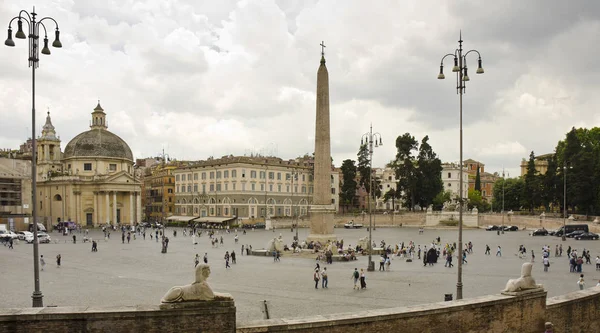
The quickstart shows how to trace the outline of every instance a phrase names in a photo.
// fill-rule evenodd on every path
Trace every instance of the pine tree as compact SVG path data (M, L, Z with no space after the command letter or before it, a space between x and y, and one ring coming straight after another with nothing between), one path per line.
M349 206L353 205L356 194L357 183L356 180L357 169L355 165L355 161L348 159L343 161L341 168L343 181L340 193L340 200L346 208Z
M474 189L475 191L479 191L481 194L481 183L480 172L480 168L479 164L477 165L476 176L475 180Z

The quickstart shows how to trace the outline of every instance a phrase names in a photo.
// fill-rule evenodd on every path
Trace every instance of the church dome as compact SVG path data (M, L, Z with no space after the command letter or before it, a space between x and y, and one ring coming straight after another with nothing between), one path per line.
M90 130L79 134L69 142L65 148L63 157L66 159L70 158L87 157L103 157L125 159L133 162L133 155L131 150L127 143L117 135L107 130L106 116L99 103L92 114L92 124Z

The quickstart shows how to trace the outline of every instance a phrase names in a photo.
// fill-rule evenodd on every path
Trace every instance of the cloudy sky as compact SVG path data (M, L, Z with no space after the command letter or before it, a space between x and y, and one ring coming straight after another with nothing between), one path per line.
M370 128L382 135L384 145L374 151L374 166L382 166L395 157L395 137L408 131L420 140L425 134L443 161L459 161L459 106L449 58L446 63L446 81L437 80L440 58L456 49L461 28L466 50L475 48L482 53L485 75L475 75L476 57L468 58L471 77L464 100L464 157L482 161L491 172L507 168L513 176L518 174L520 161L533 150L537 154L549 153L571 127L592 127L600 124L600 88L599 71L600 1L407 1L225 0L213 1L175 0L121 1L54 0L37 2L38 16L51 16L59 22L63 49L52 49L52 56L42 56L36 75L38 134L48 107L63 146L77 134L88 129L92 111L99 99L107 114L109 129L127 141L136 157L156 156L162 149L174 159L195 159L256 153L291 158L314 151L315 95L321 40L325 41L330 83L332 156L338 167L345 158L355 159L362 135ZM31 134L31 71L27 64L26 41L16 40L16 48L0 47L0 148L15 148ZM21 9L31 9L35 1L0 1L0 22L8 23Z

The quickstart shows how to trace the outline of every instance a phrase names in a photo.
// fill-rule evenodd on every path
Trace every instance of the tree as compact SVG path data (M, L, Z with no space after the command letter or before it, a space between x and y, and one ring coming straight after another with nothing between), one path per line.
M481 194L481 185L480 170L479 163L477 166L475 181L474 188L475 190L480 192Z
M541 205L540 183L537 175L538 171L536 170L535 163L535 155L533 151L530 153L529 160L527 166L527 171L524 176L523 199L523 203L530 211L530 213L533 213L535 208Z
M428 142L429 138L426 135L422 140L419 149L419 153L417 161L417 185L415 193L418 197L418 202L422 209L430 205L437 194L444 189L441 177L442 168L440 159L437 156Z
M452 200L452 192L448 190L446 191L440 191L435 197L432 202L433 206L433 210L442 210L444 203Z
M409 134L411 133L405 133L404 135L400 136L396 139L396 146L397 150L396 159L391 163L395 170L396 179L398 180L397 186L397 190L401 193L404 200L404 205L410 209L408 210L413 210L415 205L416 189L417 185L416 168L412 154L412 152L418 148L418 144L414 137Z
M397 193L395 189L392 188L384 194L383 198L384 202L386 202L390 200L392 200L392 210L395 211L395 200L397 196Z
M480 211L482 212L486 210L487 210L487 206L481 194L481 192L476 190L470 189L468 192L468 209L472 209L475 207Z
M559 187L557 173L556 154L552 154L550 158L547 159L548 163L548 168L545 174L540 176L541 192L541 203L545 208L545 210L549 211L551 206L557 203L560 196L558 192Z
M348 159L343 161L341 168L343 181L340 193L340 200L343 205L346 206L346 210L349 205L353 205L356 194L357 183L356 180L357 169L355 165L355 161Z
M369 148L367 143L364 144L361 144L357 155L358 159L358 163L357 170L360 177L359 180L359 185L364 187L370 195L370 176L371 170L370 163Z
M504 184L504 211L515 210L520 210L522 205L522 201L524 182L521 178L509 178L503 179L501 178L496 181L494 185L493 198L495 205L501 209L503 200L503 182Z

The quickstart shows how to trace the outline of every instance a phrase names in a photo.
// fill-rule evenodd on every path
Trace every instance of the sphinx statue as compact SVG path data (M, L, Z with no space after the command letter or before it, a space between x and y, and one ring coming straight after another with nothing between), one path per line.
M210 301L216 298L230 298L229 295L213 292L206 280L210 274L210 267L206 264L201 264L196 267L195 276L195 280L193 283L183 286L177 286L173 287L165 294L161 300L161 303L172 303L196 301Z
M536 284L534 279L531 274L533 265L532 263L523 263L521 270L521 277L517 279L510 279L507 283L506 288L501 292L516 292L533 289L540 289L544 287L540 284Z
M284 246L283 241L281 236L277 238L274 238L268 242L266 250L270 252L276 251L280 251L281 253L284 249Z

